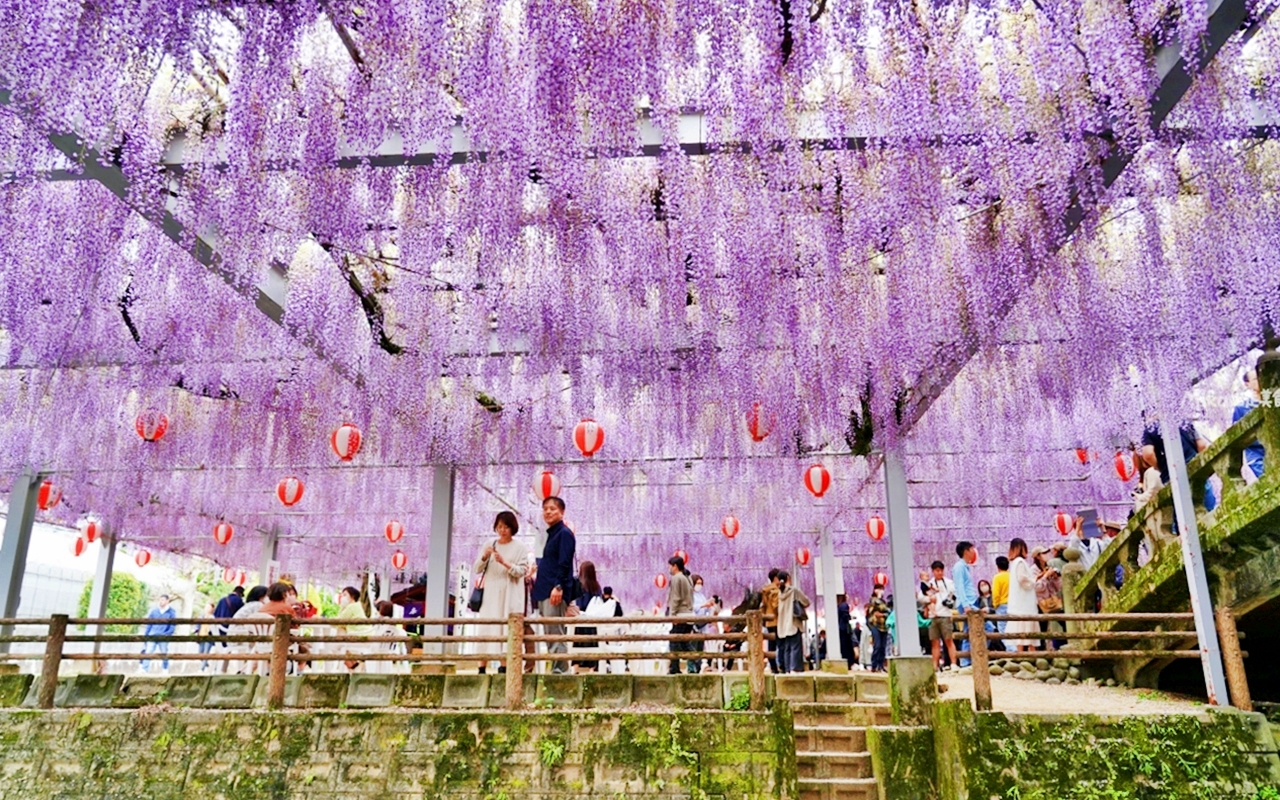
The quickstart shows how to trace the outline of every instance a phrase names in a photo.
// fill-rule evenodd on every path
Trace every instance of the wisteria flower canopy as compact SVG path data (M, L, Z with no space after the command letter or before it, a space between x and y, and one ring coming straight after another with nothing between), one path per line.
M0 0L0 125L3 129L0 468L53 472L66 491L54 519L97 513L124 538L241 566L255 562L257 532L278 529L293 569L331 575L386 563L384 525L400 519L410 563L424 563L432 463L457 466L459 560L467 560L505 502L533 520L532 479L546 465L557 470L586 554L611 571L647 573L677 546L727 580L741 580L830 527L850 568L882 568L888 547L861 532L882 503L874 452L891 447L906 453L920 558L931 558L961 534L994 543L1018 532L1051 531L1055 508L1122 504L1128 489L1108 466L1116 445L1139 432L1143 412L1182 416L1187 387L1262 339L1280 289L1272 127L1278 46L1267 3L1142 0L917 2L760 0L476 0L255 3L167 0L145 3ZM589 416L608 436L591 460L574 448L573 427ZM805 493L800 474L816 460L830 469L833 487L820 501ZM330 434L349 422L364 438L350 462L336 458ZM145 442L134 423L146 411L166 414L167 433ZM303 480L306 495L288 507L275 494L285 476ZM211 536L219 519L237 526L226 546ZM741 519L741 536L719 535L726 513ZM768 420L769 435L752 437L751 413Z

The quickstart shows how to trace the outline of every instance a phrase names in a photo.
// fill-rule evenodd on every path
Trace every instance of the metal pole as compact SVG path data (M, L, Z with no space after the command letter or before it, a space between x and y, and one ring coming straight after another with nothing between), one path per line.
M821 553L823 585L823 604L826 630L828 634L827 646L829 660L839 647L839 639L835 560L832 536L830 528L825 528L820 532L819 543ZM817 661L817 653L814 660Z
M109 597L113 574L113 567L117 546L117 538L111 533L104 533L101 539L101 545L92 586L88 614L90 618L106 619L108 615ZM93 653L99 654L106 627L103 623L95 626L96 639L93 644Z
M450 465L435 465L433 472L431 523L428 553L425 616L429 618L445 618L448 614L448 604L451 576L450 562L455 480L455 469ZM444 652L444 643L424 643L424 650L440 653ZM440 626L423 626L434 628L423 632L429 635L444 636L445 630Z
M266 533L262 542L262 546L260 562L260 581L266 585L270 579L269 575L272 562L276 561L278 550L278 530L273 526L270 532Z
M1184 564L1201 657L1209 703L1215 705L1226 703L1228 696L1212 603L1207 580L1195 512L1180 434L1177 425L1164 423L1161 428Z
M15 478L11 491L3 541L0 545L0 601L3 605L0 614L5 618L17 618L21 597L21 590L34 521L39 481L38 475L27 466ZM12 634L12 626L2 626L0 630L0 635L8 636ZM0 652L9 652L9 644L0 642Z
M883 455L887 515L886 524L890 545L890 564L891 588L895 598L896 640L899 656L922 656L918 632L915 627L915 582L906 477L902 461L898 454L887 451ZM903 626L904 617L908 624Z

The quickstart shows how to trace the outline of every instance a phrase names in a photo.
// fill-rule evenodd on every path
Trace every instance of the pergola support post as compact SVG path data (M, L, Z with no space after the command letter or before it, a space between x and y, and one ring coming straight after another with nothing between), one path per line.
M456 472L452 465L443 464L433 467L431 522L428 547L427 580L425 591L425 603L424 616L428 618L445 618L448 614L448 602L451 579L450 561ZM425 626L424 632L430 635L444 636L445 626ZM444 643L424 643L424 649L430 648L433 652L444 652Z
M1160 427L1165 450L1183 559L1209 703L1213 705L1227 704L1228 698L1223 665L1196 518L1180 433L1177 425L1166 421Z
M105 619L108 615L109 599L113 575L114 560L117 548L117 539L113 532L103 534L92 586L89 606L87 613L89 618ZM103 623L94 627L97 638L93 644L93 653L98 654L101 649L101 638L107 628Z
M894 634L899 656L919 656L923 654L915 624L915 579L905 470L900 454L887 450L883 453L886 500L886 524L890 546L890 565L891 587L895 596L895 620L897 629ZM905 616L908 625L902 625Z
M261 583L266 586L271 579L270 572L272 563L276 561L278 554L278 529L273 526L271 530L265 534L262 543L259 574Z
M820 532L819 541L823 588L822 597L825 621L825 628L828 632L828 654L838 651L838 637L833 637L831 631L837 631L838 614L837 601L837 583L833 540L830 528L826 527ZM831 650L833 643L835 643L836 651Z
M0 602L3 606L0 610L0 616L7 618L17 617L21 596L21 591L35 516L38 488L40 480L38 474L29 467L25 467L15 478L11 491L3 541L0 545ZM12 626L0 626L0 635L9 636L12 632ZM0 641L0 652L9 652L9 644Z

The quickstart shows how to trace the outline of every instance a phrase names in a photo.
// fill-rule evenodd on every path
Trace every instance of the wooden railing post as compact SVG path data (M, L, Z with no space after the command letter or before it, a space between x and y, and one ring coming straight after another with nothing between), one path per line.
M287 614L276 614L272 643L267 704L270 709L283 709L285 698L285 682L287 671L289 649L291 645L291 627L292 617Z
M50 619L45 652L42 665L41 679L37 699L37 706L42 709L49 709L53 708L63 647L65 641L69 616L64 614L55 614Z
M1252 713L1253 708L1233 611L1229 606L1220 606L1216 613L1218 632L1231 703L1237 709Z
M508 710L517 710L523 706L524 626L523 614L511 613L508 619L508 631L506 669L506 705Z
M968 632L976 708L979 711L990 711L992 707L992 699L986 634L982 611L970 609L967 613Z
M756 610L747 612L747 651L750 704L751 710L759 711L764 709L766 690L765 667L765 647L762 610Z

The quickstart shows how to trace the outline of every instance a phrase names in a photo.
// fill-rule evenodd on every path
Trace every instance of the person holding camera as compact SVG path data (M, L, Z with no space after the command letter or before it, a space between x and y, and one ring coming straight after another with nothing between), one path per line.
M953 618L957 604L955 589L953 582L945 577L945 564L941 561L934 561L931 566L932 576L926 583L926 614L929 618L929 637L933 663L936 671L941 669L941 655L944 642L952 670L958 669L958 656L953 634L954 630Z

